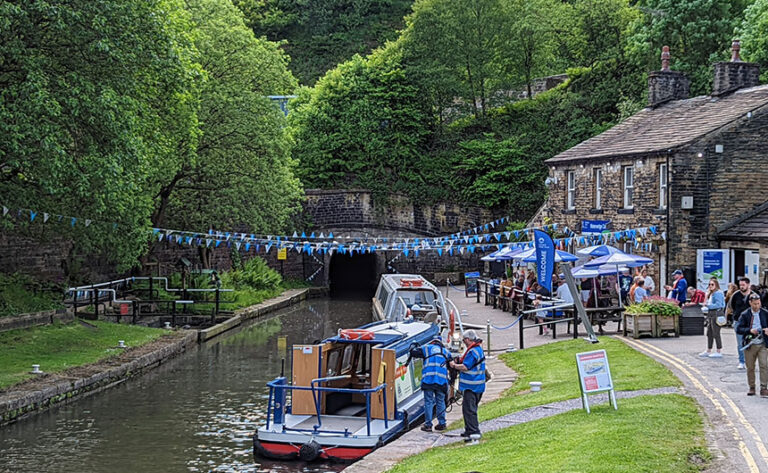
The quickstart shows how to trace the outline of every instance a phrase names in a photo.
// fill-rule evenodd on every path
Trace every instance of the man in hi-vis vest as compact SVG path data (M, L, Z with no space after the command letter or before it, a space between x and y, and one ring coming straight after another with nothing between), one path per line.
M473 329L464 332L463 341L467 348L462 357L456 362L451 361L449 366L459 371L459 390L463 395L462 410L465 426L465 431L461 434L469 442L472 435L480 436L479 424L477 414L477 408L485 388L486 379L485 370L485 356L481 345L482 341Z
M450 352L444 347L439 337L427 344L416 348L410 352L412 357L424 359L423 365L421 386L424 398L424 409L425 423L420 429L427 432L432 432L432 420L435 416L433 412L436 408L436 415L438 423L434 430L443 431L446 427L446 421L445 414L449 380L448 376L447 365L451 358Z

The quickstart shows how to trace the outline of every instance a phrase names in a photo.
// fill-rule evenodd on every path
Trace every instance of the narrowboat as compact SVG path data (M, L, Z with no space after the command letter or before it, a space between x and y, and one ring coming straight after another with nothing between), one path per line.
M397 322L379 321L351 330L340 330L338 334L315 345L295 345L292 350L291 384L283 375L269 382L269 397L266 423L254 434L254 456L282 460L300 459L306 461L318 459L352 462L376 449L417 423L423 416L423 397L421 391L421 376L423 360L409 357L410 348L423 345L441 336L438 324L409 319ZM449 337L446 329L443 336Z
M451 311L458 312L452 302L443 296L436 287L420 275L408 274L382 274L372 304L373 320L396 321L402 321L410 316L417 320L423 320L429 322L436 322L441 320L446 322Z

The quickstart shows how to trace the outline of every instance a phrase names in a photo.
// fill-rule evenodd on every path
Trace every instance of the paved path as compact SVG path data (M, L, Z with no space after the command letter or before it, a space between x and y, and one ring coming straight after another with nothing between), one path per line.
M687 336L676 338L636 339L617 337L633 347L665 364L683 381L688 395L696 399L709 419L708 443L717 449L710 472L731 472L768 473L768 399L757 396L747 397L746 392L748 388L745 370L737 370L736 340L732 329L723 328L722 332L724 357L720 359L701 358L697 355L706 347L706 336Z

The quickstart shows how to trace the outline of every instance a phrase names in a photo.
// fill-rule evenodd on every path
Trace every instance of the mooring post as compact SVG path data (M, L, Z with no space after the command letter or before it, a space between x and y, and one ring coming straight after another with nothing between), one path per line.
M488 340L487 346L487 351L489 356L491 352L491 324L489 319L488 318L486 327L487 337L487 342Z
M524 349L524 339L523 341L524 333L524 319L525 314L521 314L521 318L518 322L519 332L519 345L521 350Z
M218 287L217 286L215 293L215 313L217 314L219 313L220 297L220 291Z

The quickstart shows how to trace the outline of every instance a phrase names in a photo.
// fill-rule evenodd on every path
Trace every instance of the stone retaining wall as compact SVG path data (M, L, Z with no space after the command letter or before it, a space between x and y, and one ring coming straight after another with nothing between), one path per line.
M67 310L59 309L61 310L52 310L15 316L0 317L0 332L37 326L48 325L53 323L57 320L67 323L74 320L74 315L71 309Z

